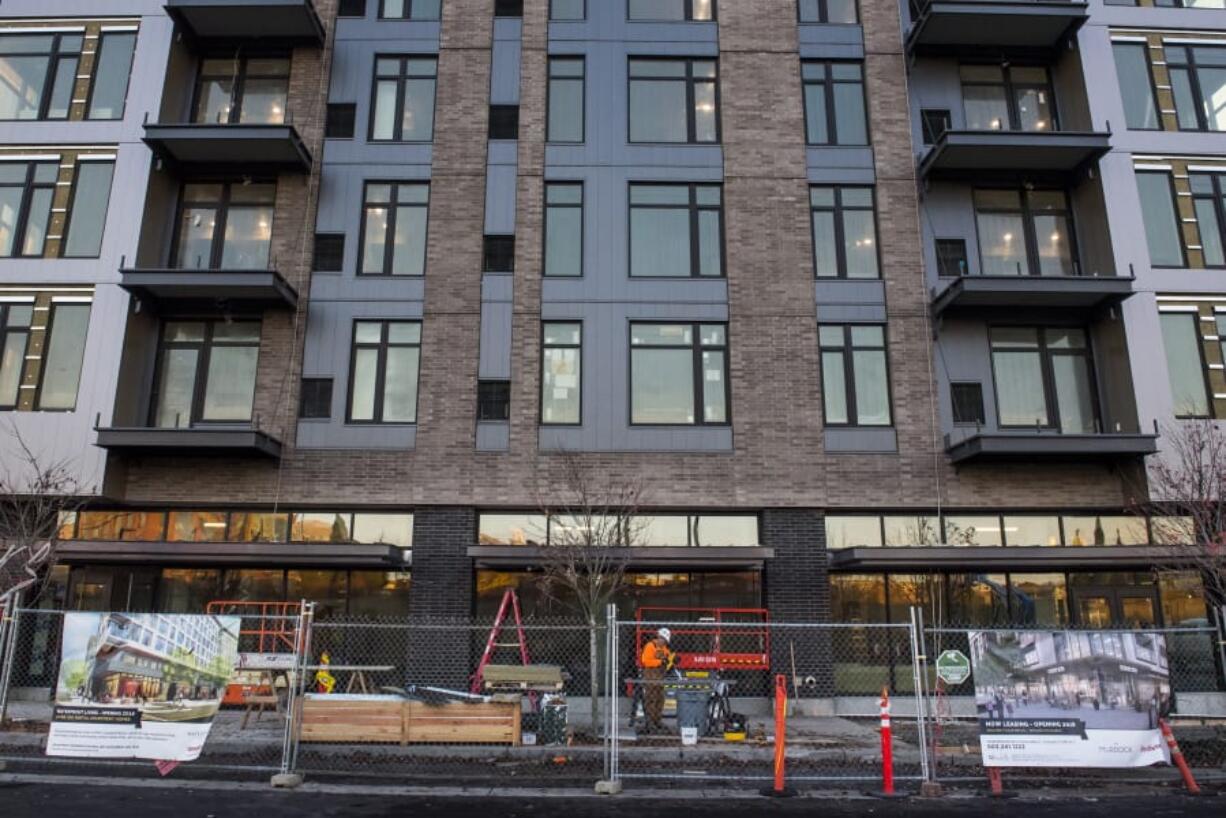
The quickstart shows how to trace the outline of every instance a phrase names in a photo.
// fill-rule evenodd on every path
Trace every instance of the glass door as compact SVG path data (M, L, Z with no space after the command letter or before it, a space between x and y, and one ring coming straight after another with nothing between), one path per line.
M1097 588L1074 589L1073 595L1077 626L1095 629L1117 627L1133 629L1156 627L1158 623L1156 588L1123 587L1119 588Z

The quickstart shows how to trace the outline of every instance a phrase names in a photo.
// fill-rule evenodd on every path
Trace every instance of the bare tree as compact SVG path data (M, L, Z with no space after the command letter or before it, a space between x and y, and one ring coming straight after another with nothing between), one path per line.
M78 509L85 492L67 461L45 462L32 451L15 427L9 430L10 445L0 452L0 604L20 592L35 590L27 599L35 599L41 592L51 567L56 561L61 521L65 515Z
M1164 560L1167 568L1198 571L1205 586L1207 601L1220 605L1226 603L1226 433L1211 420L1183 421L1163 429L1161 453L1151 459L1148 469L1149 501L1143 510L1151 516L1153 542L1167 547L1171 555Z
M594 726L599 730L598 708L600 669L599 631L609 605L624 586L632 548L642 543L650 519L639 514L647 497L644 482L637 477L623 479L611 476L587 465L574 453L564 452L557 456L560 471L537 501L548 527L547 536L542 536L539 584L544 594L581 615L589 630L590 687Z

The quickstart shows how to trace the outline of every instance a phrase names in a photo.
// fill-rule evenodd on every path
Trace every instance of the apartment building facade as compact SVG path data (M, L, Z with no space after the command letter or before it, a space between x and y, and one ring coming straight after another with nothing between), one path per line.
M65 524L55 603L80 608L193 612L215 599L317 599L326 614L490 614L507 587L543 614L534 572L573 464L604 480L644 482L644 533L634 552L623 606L767 607L777 620L888 621L923 603L966 623L1175 623L1206 616L1197 576L1155 571L1154 531L1133 509L1145 493L1144 459L1160 446L1153 424L1176 418L1159 376L1180 336L1172 316L1197 314L1207 391L1222 374L1213 319L1212 255L1199 222L1224 208L1200 175L1222 149L1211 104L1175 114L1158 78L1153 111L1165 129L1124 128L1143 106L1116 94L1116 73L1137 68L1116 45L1143 40L1156 77L1158 46L1186 49L1201 100L1214 100L1212 59L1187 31L1222 25L1208 10L1055 2L898 4L895 0L175 0L90 3L12 0L0 10L0 44L21 81L2 129L13 166L57 151L60 177L21 187L23 230L41 184L72 183L108 200L98 253L83 263L58 245L4 259L6 341L26 329L20 318L92 294L75 404L61 412L24 393L10 413L38 450L85 452L97 495ZM116 122L89 117L107 52L93 42L137 29L125 102ZM1173 272L1150 260L1162 233L1134 173L1168 166L1183 256ZM84 25L68 116L56 79ZM81 168L116 157L109 196L92 192ZM48 383L29 356L18 387Z

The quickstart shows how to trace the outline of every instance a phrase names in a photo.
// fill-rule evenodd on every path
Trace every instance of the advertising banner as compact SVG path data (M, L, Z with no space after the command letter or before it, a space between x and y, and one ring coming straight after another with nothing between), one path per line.
M239 616L102 613L67 613L64 617L61 664L46 753L51 756L144 759L181 762L198 759L238 659Z
M1004 631L970 631L969 640L984 767L1065 767L1124 768L1169 762L1168 752L1160 733L1158 719L1168 711L1170 702L1169 668L1164 635L1150 632Z

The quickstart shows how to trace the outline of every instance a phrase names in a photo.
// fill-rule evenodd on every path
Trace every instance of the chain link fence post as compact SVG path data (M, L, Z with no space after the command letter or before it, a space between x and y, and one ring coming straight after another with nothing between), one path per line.
M5 632L6 641L0 643L0 702L0 726L6 721L13 666L17 649L17 638L19 631L22 593L18 592L9 597L4 617L7 625Z
M924 782L935 782L935 754L930 763L929 752L936 749L930 746L927 735L928 698L926 692L927 660L923 628L922 609L912 606L910 610L910 633L912 652L912 667L915 696L917 735L917 741L920 751L921 776Z
M1221 675L1222 690L1226 690L1226 605L1222 605L1216 609L1217 629L1216 635L1217 639L1219 659L1219 671Z
M288 775L297 775L298 753L301 735L301 709L308 682L307 668L310 663L311 651L311 642L314 620L315 603L302 600L298 620L292 673L287 685L288 695L287 699L285 733L283 752L282 773Z

